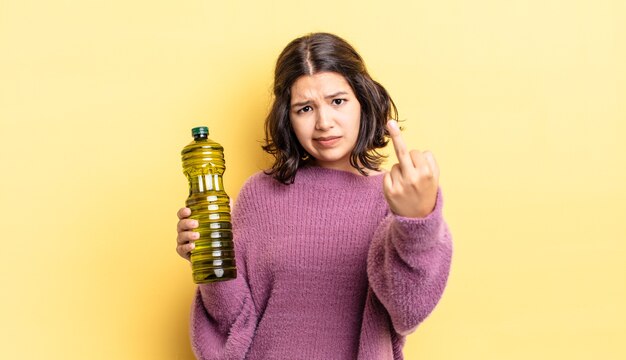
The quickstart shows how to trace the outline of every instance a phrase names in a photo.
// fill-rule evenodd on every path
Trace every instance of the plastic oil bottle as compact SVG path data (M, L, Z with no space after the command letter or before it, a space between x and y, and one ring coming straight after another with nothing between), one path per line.
M197 219L199 226L193 230L201 235L195 242L195 247L191 253L191 259L193 278L194 282L198 284L234 279L237 275L230 214L230 200L223 187L223 174L225 170L225 164L222 146L214 141L208 138L209 132L206 126L192 128L192 135L194 140L181 151L183 171L189 181L189 195L186 201L186 206L191 209L191 219Z

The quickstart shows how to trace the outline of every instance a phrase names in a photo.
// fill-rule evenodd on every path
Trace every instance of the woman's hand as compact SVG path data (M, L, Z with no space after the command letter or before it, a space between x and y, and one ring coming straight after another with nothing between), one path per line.
M408 151L396 121L392 119L386 123L399 163L393 165L390 172L385 175L383 183L384 194L392 212L403 217L422 218L431 213L435 206L438 188L439 174L439 169L431 152L427 151L422 152L415 150Z
M194 241L198 239L199 233L192 231L194 228L198 227L198 221L188 218L191 214L191 210L185 207L180 209L177 214L179 221L177 225L177 230L178 234L177 239L177 245L176 250L178 254L186 260L190 260L191 251L196 247Z

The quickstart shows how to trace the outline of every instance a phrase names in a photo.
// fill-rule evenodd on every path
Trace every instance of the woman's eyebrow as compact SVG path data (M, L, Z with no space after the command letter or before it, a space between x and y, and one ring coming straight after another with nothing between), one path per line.
M290 106L293 108L298 107L310 104L310 102L308 99L307 101L299 102L295 103Z
M348 95L348 92L344 91L339 91L339 92L325 96L326 99L331 98L338 97L336 96L343 95Z
M345 91L340 91L329 95L327 95L324 97L327 99L336 97L340 95L346 95L349 93ZM311 103L311 100L306 100L304 101L295 103L291 105L292 108L307 105Z

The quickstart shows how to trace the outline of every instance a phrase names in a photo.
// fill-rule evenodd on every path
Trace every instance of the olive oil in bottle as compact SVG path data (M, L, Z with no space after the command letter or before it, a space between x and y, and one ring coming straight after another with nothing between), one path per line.
M230 200L223 187L223 174L225 170L225 164L222 146L209 138L208 126L192 128L193 141L183 148L181 153L182 157L183 171L189 182L189 195L186 201L186 206L191 209L191 219L197 219L199 226L193 230L201 235L195 242L195 247L191 253L191 259L193 278L194 282L198 284L234 279L237 275L230 215Z

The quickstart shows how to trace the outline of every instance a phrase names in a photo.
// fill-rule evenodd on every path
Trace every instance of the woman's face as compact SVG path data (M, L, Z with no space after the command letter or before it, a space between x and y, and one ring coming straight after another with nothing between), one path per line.
M298 78L291 87L290 122L301 145L315 160L316 164L321 167L350 171L354 170L349 162L351 153L355 146L359 132L361 109L360 105L351 87L347 81L341 74L333 72L320 72L313 75L304 75Z

